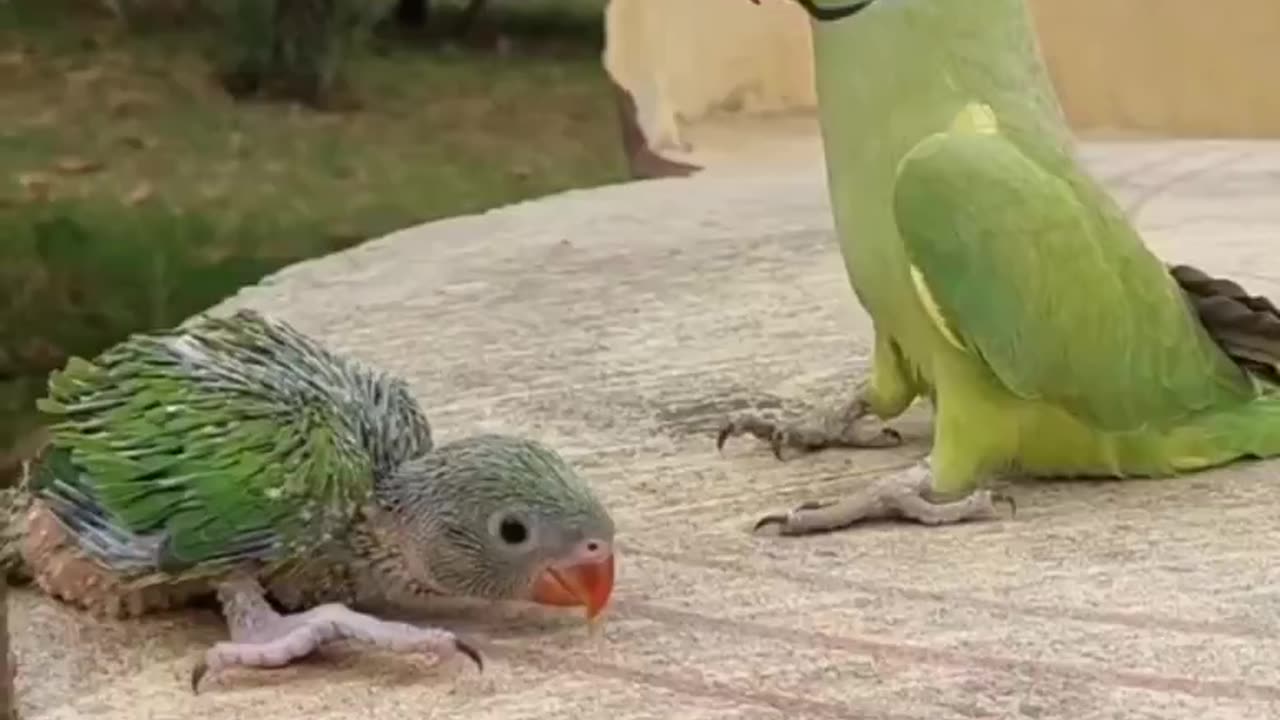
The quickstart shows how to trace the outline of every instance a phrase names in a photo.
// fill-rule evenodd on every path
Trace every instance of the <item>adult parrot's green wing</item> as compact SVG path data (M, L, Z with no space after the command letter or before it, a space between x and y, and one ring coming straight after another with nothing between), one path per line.
M171 333L133 336L89 362L77 358L52 376L41 409L55 416L49 449L33 480L33 488L91 555L111 568L134 576L155 573L177 576L215 572L249 559L269 563L303 557L345 529L373 489L371 459L362 446L351 415L328 386L335 381L316 365L339 372L307 338L249 311L226 319L207 318Z
M1212 342L1165 265L1147 250L1114 204L1082 177L1073 181L1046 171L1000 133L989 113L985 121L930 136L900 162L894 193L894 218L905 244L918 294L952 342L981 358L1002 384L1018 396L1052 403L1104 430L1125 431L1176 418L1227 400L1248 398L1253 391L1249 378Z

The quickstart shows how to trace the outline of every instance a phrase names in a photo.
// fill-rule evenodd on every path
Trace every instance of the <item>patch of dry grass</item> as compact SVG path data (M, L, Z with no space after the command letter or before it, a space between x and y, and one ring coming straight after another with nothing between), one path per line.
M0 3L0 228L5 259L0 270L0 414L0 448L34 427L29 408L49 369L60 366L68 354L92 354L133 331L171 324L287 263L339 249L420 221L471 212L564 189L616 182L625 176L614 107L599 60L598 0L545 0L520 6L497 4L487 32L501 37L502 52L384 40L356 69L361 108L352 112L320 113L278 103L234 103L215 83L209 61L210 33L171 28L128 32L103 17L59 11L56 3Z

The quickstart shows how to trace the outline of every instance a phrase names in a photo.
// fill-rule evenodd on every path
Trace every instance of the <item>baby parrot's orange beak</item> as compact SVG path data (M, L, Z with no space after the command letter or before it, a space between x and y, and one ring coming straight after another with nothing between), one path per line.
M611 551L600 556L551 565L538 577L533 586L532 593L533 602L554 606L585 606L588 619L594 619L608 604L614 584L614 556Z

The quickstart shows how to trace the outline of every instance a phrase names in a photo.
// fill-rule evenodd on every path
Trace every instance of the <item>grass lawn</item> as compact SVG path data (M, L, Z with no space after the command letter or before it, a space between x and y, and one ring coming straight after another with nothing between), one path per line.
M600 61L602 0L495 0L485 32L502 36L498 49L469 49L441 42L382 39L355 68L360 109L327 114L278 103L234 103L212 80L209 33L172 26L127 32L107 17L83 10L88 2L20 0L0 4L0 396L0 474L38 422L30 410L48 371L61 366L69 354L91 355L133 331L172 324L285 264L337 250L405 226L567 189L621 181L626 175L613 102Z

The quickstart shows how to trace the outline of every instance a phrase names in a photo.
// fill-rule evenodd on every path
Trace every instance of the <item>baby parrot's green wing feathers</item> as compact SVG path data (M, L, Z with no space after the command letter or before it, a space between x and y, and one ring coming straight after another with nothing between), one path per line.
M894 217L905 244L917 293L950 341L979 356L1001 384L1020 397L1052 403L1104 431L1127 431L1171 421L1224 402L1245 402L1255 392L1249 379L1211 340L1166 266L1145 248L1114 205L1085 178L1070 172L1048 173L999 132L992 115L972 105L951 130L928 137L901 161L894 190Z
M171 333L133 336L91 362L75 359L52 376L42 410L55 416L50 450L34 477L34 487L88 552L112 569L135 575L159 572L170 575L212 573L244 560L277 561L304 556L344 529L372 491L374 461L361 446L361 429L331 391L338 373L351 371L283 324L270 322L254 313L242 312L228 319L206 318Z

